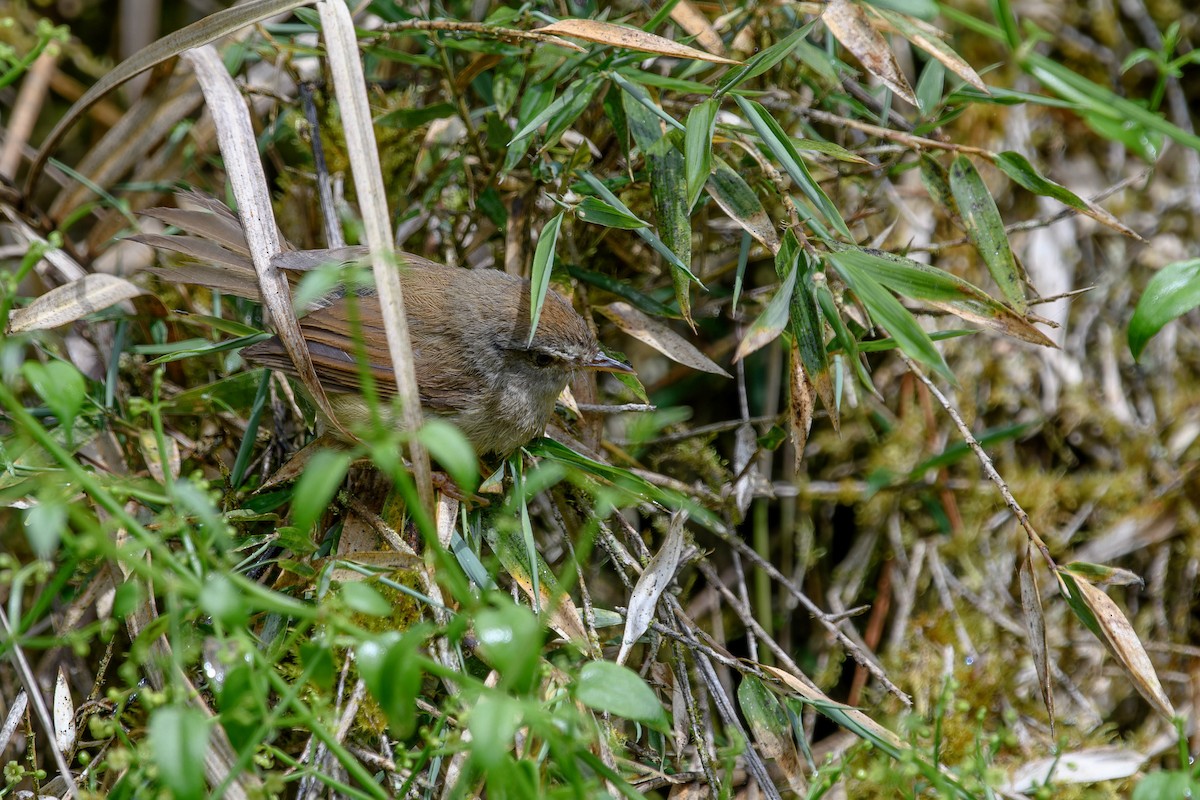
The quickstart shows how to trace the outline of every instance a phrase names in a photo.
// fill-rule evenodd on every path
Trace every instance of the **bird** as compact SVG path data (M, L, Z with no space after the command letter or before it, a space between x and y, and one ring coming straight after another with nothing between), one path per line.
M536 329L530 337L530 281L493 269L468 269L445 265L405 252L398 258L405 312L409 326L419 398L424 415L444 418L460 429L479 456L506 456L543 432L565 387L576 372L583 370L633 374L633 367L603 352L587 321L553 288L546 293ZM350 430L371 418L356 354L361 346L381 400L397 395L379 300L372 287L348 292L343 288L316 302L298 321L318 378L339 424ZM237 296L259 299L258 282L239 220L217 199L191 192L184 198L194 208L153 208L140 213L185 231L170 235L142 233L128 238L187 256L187 262L175 267L152 267L146 270L173 282L199 285ZM354 262L366 256L366 247L350 247L327 250L295 250L288 248L274 262L292 278L321 264ZM247 363L299 376L278 336L242 349ZM358 320L362 344L355 343L354 320Z

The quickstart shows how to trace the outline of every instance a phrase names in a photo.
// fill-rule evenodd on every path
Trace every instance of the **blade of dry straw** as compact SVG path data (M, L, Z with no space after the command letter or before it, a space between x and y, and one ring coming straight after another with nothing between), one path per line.
M218 135L218 143L237 204L246 239L259 281L264 308L272 325L297 369L299 376L320 409L336 427L348 436L332 409L317 376L292 305L289 285L283 274L270 260L282 250L278 229L275 222L265 177L245 102L213 46L206 45L183 54L197 75Z
M368 245L397 388L402 405L402 420L406 431L414 432L423 424L410 337L398 272L393 267L397 260L393 244L383 179L353 22L346 4L341 0L322 0L318 5L335 92L339 105L355 187ZM415 482L424 508L432 517L433 509L432 484L428 455L413 435L410 440L410 454Z

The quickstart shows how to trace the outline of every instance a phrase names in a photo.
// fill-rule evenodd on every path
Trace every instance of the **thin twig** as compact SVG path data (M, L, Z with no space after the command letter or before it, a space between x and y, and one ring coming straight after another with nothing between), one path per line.
M1032 525L1023 507L1016 501L1003 478L999 475L991 459L962 419L954 405L950 401L913 360L901 351L896 351L915 376L925 384L953 421L964 441L976 455L986 476L996 485L1009 508L1015 516L1031 542L1035 545L1050 568L1056 571L1056 564L1050 553L1049 549Z

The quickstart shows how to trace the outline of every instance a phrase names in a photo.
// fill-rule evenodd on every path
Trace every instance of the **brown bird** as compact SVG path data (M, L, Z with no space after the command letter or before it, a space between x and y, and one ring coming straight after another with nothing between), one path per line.
M557 400L574 372L581 369L630 373L632 368L602 352L586 321L556 291L548 290L535 334L530 340L530 282L496 270L455 268L403 253L402 288L414 354L416 378L423 412L446 418L462 430L479 455L506 455L543 432ZM184 199L202 210L159 208L142 213L199 236L143 234L131 238L143 243L181 253L196 263L148 270L173 282L200 285L238 296L259 299L258 283L239 221L227 207L213 199L189 193ZM369 408L362 396L349 303L343 291L319 301L299 322L318 377L340 422L350 428L369 419ZM367 359L381 398L394 397L396 390L378 297L369 289L355 292L354 302ZM285 251L275 262L291 276L322 264L354 262L367 254L364 247L335 250ZM247 361L297 376L297 371L277 336L242 350Z

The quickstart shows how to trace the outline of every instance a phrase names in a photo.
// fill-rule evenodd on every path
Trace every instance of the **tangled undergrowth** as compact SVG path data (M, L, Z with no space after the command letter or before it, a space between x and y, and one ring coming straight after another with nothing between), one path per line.
M1200 342L1196 327L1200 146L1187 111L1198 95L1195 11L1115 1L1087 15L934 0L597 8L451 4L414 12L383 1L354 10L364 80L338 83L339 4L261 0L196 22L191 40L163 39L120 66L101 65L97 19L68 19L69 37L17 4L3 29L3 338L0 342L4 633L0 684L6 796L454 797L1182 797L1198 788L1191 761L1198 658ZM385 426L358 430L358 445L292 455L315 437L319 405L301 382L246 366L240 349L296 321L292 310L197 287L186 271L215 252L177 237L156 252L125 237L179 233L156 207L213 208L210 196L277 225L295 248L337 247L332 235L375 246L371 209L385 209L398 247L459 268L495 268L553 284L639 374L574 380L544 438L481 467L455 433L429 426L418 437L458 487L436 495L400 461L412 437ZM312 270L295 291L310 302L350 278L344 269ZM127 96L107 91L138 67L157 67ZM382 164L361 170L362 132L373 130ZM373 127L353 109L356 90L368 103ZM220 97L225 69L238 90Z

